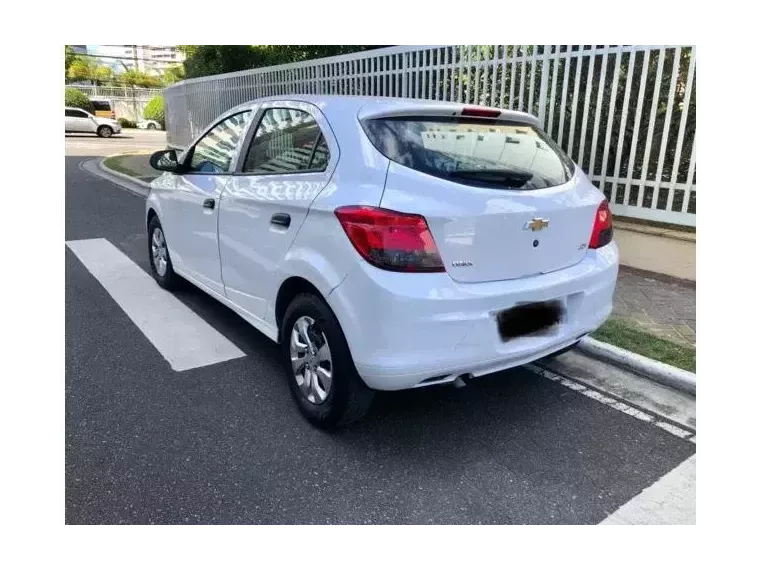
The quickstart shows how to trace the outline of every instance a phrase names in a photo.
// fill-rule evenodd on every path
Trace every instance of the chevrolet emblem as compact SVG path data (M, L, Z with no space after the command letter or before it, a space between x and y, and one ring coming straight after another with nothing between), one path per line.
M549 220L545 218L534 218L530 221L525 223L524 228L526 230L539 231L545 229L549 224Z

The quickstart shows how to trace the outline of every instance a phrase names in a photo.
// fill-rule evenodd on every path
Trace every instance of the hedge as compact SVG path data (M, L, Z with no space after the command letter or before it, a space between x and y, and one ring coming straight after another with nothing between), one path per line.
M143 113L144 118L148 120L154 120L160 123L163 129L165 128L164 105L164 101L162 96L156 96L147 103Z
M122 128L137 128L137 124L133 121L129 119L120 117L118 121Z
M65 106L80 108L94 114L95 111L94 106L86 94L79 90L74 88L66 87L65 90Z

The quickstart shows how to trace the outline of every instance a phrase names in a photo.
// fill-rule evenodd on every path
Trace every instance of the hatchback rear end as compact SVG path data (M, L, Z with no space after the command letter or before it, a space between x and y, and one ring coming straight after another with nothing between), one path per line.
M571 345L600 325L610 315L618 267L618 250L612 239L611 215L605 197L542 130L531 115L481 107L396 101L368 103L360 108L354 124L371 144L364 147L364 163L387 161L385 180L379 201L359 201L343 188L336 191L344 203L334 210L356 260L339 286L331 292L328 300L343 328L358 372L370 388L394 390L454 381L458 377L477 376L530 362ZM340 160L336 179L341 180L340 168L356 168Z

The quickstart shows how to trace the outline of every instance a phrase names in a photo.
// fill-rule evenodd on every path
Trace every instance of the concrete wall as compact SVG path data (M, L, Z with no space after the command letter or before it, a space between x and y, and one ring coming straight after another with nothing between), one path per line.
M143 120L143 113L148 101L147 100L117 99L112 99L115 109L116 117L129 119L136 122Z
M623 222L614 222L614 238L620 248L621 264L692 281L696 281L696 234L692 233L656 228Z

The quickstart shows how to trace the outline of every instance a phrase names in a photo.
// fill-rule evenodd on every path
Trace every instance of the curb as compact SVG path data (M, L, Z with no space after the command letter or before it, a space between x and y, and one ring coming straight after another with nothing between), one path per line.
M696 374L678 368L643 356L597 340L590 337L585 337L576 345L580 351L588 355L622 367L644 376L656 382L696 396Z
M122 179L139 186L147 190L151 189L150 188L150 184L141 180L112 169L105 165L105 161L107 158L111 158L111 156L120 156L120 154L112 155L108 157L105 157L99 161L98 166L101 170L111 175Z

